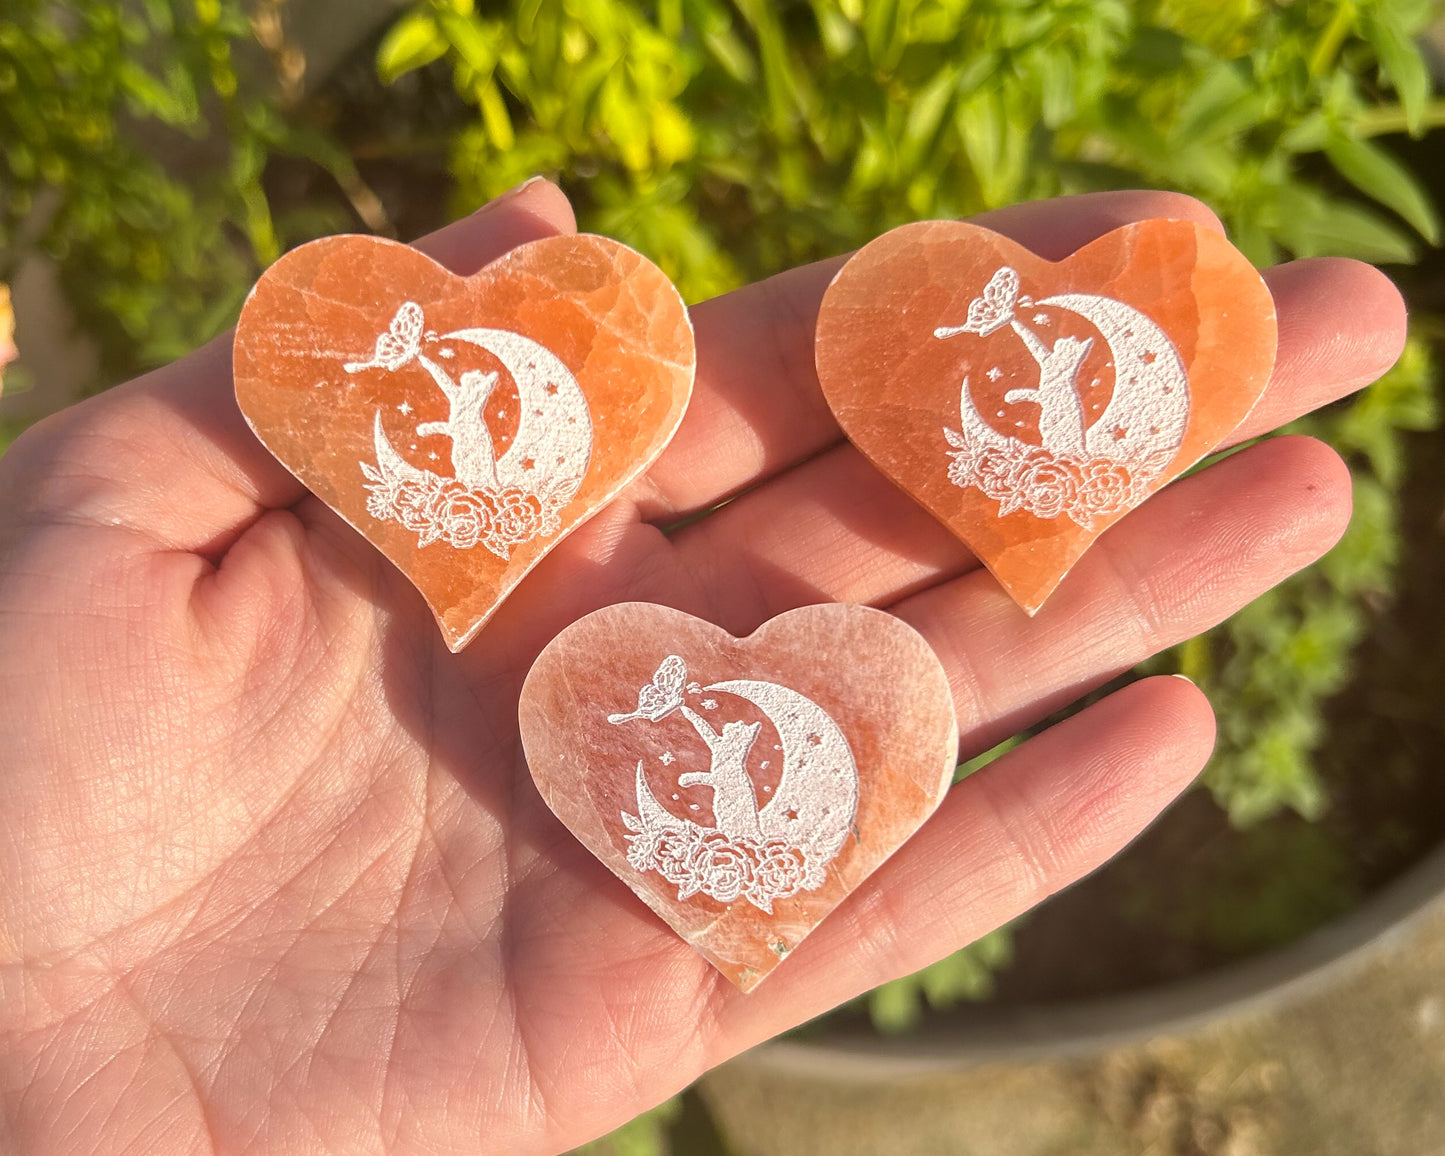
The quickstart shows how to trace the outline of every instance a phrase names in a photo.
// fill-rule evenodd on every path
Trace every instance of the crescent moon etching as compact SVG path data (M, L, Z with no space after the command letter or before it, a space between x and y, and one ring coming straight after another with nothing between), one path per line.
M964 324L934 329L934 338L945 339L964 333L985 337L1008 325L1021 340L1040 370L1036 388L1008 390L1005 403L1032 402L1039 406L1039 446L999 432L978 413L965 375L960 392L961 431L943 428L951 460L948 479L962 488L973 486L1000 503L1000 518L1021 509L1041 519L1066 515L1087 530L1096 517L1114 514L1138 504L1178 454L1191 414L1188 382L1184 364L1162 328L1139 310L1108 296L1078 293L1061 294L1034 302L1019 296L1019 275L1012 267L1003 266L993 274L980 296L971 301ZM1087 424L1077 378L1095 340L1064 336L1047 345L1015 312L1019 304L1059 308L1087 319L1104 339L1112 356L1115 380L1110 401L1092 424ZM1035 315L1034 324L1047 323L1047 315Z
M378 408L372 428L376 463L360 462L369 495L366 509L377 520L393 519L417 534L420 548L442 540L459 551L480 545L505 560L517 544L558 531L560 510L577 494L587 470L592 448L592 425L586 399L573 374L549 349L520 334L503 329L465 328L439 335L426 331L421 306L409 301L401 304L387 330L378 336L371 359L345 363L347 374L377 368L395 373L414 362L427 372L449 403L448 420L417 424L417 436L445 436L452 442L452 478L412 465L396 451L384 429ZM499 373L468 370L453 378L439 362L421 351L423 341L468 343L493 355L515 382L520 405L517 431L507 451L499 457L482 411L499 381ZM455 351L443 345L437 357L455 356Z
M621 813L628 834L628 863L640 872L655 871L678 888L679 901L701 892L726 905L740 898L770 914L776 900L822 886L827 865L837 855L851 831L858 804L858 772L849 744L834 720L816 703L784 685L740 678L703 686L687 683L683 659L672 654L662 661L651 683L640 689L637 710L607 717L614 726L639 720L655 723L678 711L691 725L710 753L710 770L679 774L678 786L711 786L715 826L707 827L672 814L652 795L639 760L635 783L637 814ZM686 702L686 695L715 692L732 695L754 704L775 728L782 751L782 774L772 798L761 808L745 763L761 729L761 722L726 721L718 732ZM718 704L711 698L702 701L703 709L715 709Z

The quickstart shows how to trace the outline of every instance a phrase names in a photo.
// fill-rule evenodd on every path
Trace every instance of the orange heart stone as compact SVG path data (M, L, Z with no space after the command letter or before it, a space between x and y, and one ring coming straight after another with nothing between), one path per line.
M741 640L698 618L658 605L631 602L600 609L568 627L542 651L523 685L519 709L522 741L533 776L545 801L574 835L687 942L744 992L753 988L831 911L898 848L936 808L949 786L957 760L958 737L947 676L923 637L893 616L861 606L817 605L783 613Z
M262 276L242 310L234 345L234 382L240 408L260 440L298 479L392 560L421 591L452 650L465 646L527 572L566 535L605 505L659 456L680 423L691 393L696 356L686 307L665 275L644 257L603 236L555 236L521 245L470 277L457 276L409 246L372 236L337 236L307 244L285 255Z
M960 222L924 222L900 227L870 243L845 263L825 294L817 324L815 358L824 395L847 436L877 467L959 536L1029 614L1035 612L1100 532L1213 450L1243 421L1265 388L1273 366L1277 333L1273 297L1254 267L1217 232L1189 222L1153 219L1115 229L1062 261L1051 262L984 228Z

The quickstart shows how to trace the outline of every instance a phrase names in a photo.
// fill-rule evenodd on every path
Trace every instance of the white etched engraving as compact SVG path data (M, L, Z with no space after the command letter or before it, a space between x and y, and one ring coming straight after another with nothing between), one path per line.
M420 548L442 540L457 550L482 546L505 560L514 547L533 538L555 534L560 525L559 511L574 497L586 473L592 450L592 425L586 399L572 373L550 350L521 334L502 329L466 328L439 335L425 330L422 308L414 302L403 302L386 331L378 336L371 359L345 363L344 369L351 374L377 369L395 373L414 362L426 371L448 402L448 419L420 423L414 428L417 437L443 436L451 441L452 477L411 465L395 450L384 428L379 408L372 427L376 463L360 462L369 493L368 512L379 520L395 520L417 535ZM467 343L493 355L515 384L522 405L513 444L499 457L483 411L500 378L499 371L466 370L455 378L422 349L434 342ZM456 352L449 346L438 350L438 357L451 361ZM413 411L405 400L395 408L405 416Z
M851 830L858 803L858 775L851 750L839 726L815 702L780 684L756 680L729 680L706 686L687 684L684 660L675 655L664 658L651 682L639 691L637 710L607 716L614 726L638 720L656 723L677 711L688 721L709 752L709 770L680 773L678 786L710 786L715 826L708 827L674 815L659 804L647 784L640 759L636 771L637 814L621 813L628 832L628 863L641 872L655 871L676 887L681 901L701 892L726 905L740 898L771 914L774 901L823 885L827 865L838 853ZM763 724L726 721L719 732L687 704L686 696L718 691L754 703L778 733L783 760L778 786L761 808L746 763Z
M968 375L963 378L960 399L961 432L945 427L951 482L963 488L974 486L999 503L1000 518L1021 509L1046 520L1066 515L1088 530L1096 519L1137 506L1178 453L1189 419L1188 377L1178 353L1162 329L1142 312L1113 298L1088 294L1062 294L1036 301L1019 296L1019 275L1006 265L997 270L980 295L971 302L964 325L934 329L936 339L967 333L985 337L1008 324L1040 368L1037 387L1008 390L1005 403L1032 402L1040 408L1037 425L1041 447L999 432L979 415L971 396ZM1017 305L1054 307L1082 316L1100 332L1111 353L1115 382L1110 402L1092 423L1087 420L1077 378L1094 340L1063 336L1048 344L1015 315ZM1038 312L1031 320L1042 326L1049 315Z

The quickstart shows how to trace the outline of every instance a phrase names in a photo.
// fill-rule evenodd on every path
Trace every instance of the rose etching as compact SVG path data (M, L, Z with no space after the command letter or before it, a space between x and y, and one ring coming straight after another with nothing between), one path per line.
M725 905L740 900L771 914L774 902L823 885L827 867L850 837L858 799L858 776L849 744L835 722L814 701L781 684L757 680L728 680L707 686L687 685L685 663L675 654L663 660L650 683L640 688L636 710L607 716L610 724L656 723L676 712L686 719L708 753L708 770L679 773L678 787L710 787L715 826L705 826L667 811L651 792L641 760L635 769L636 813L623 812L630 866L641 872L657 872L685 900L701 894ZM762 730L762 722L725 721L716 729L686 701L686 696L717 693L736 696L758 707L777 732L782 755L782 773L772 798L760 806L747 762ZM716 709L715 698L703 700Z
M1007 390L1004 403L1037 405L1038 445L999 431L980 415L971 396L970 376L965 373L960 392L960 430L944 427L951 482L961 488L973 487L999 503L1000 518L1021 510L1039 519L1069 518L1088 530L1096 518L1114 515L1141 502L1176 455L1183 440L1189 417L1188 383L1183 364L1164 331L1143 313L1113 298L1087 294L1061 294L1034 302L1020 295L1019 273L1007 266L999 268L969 308L964 324L935 328L934 338L945 339L968 333L982 339L1007 326L1023 344L1038 370L1037 386ZM1109 403L1091 424L1087 419L1078 379L1095 339L1062 336L1049 343L1016 314L1020 304L1066 310L1087 319L1106 340L1115 381ZM1046 315L1034 315L1035 325L1049 320Z
M408 462L392 444L379 409L372 424L376 463L360 462L368 493L367 512L378 521L392 520L416 535L419 549L441 542L459 551L482 547L505 560L522 543L557 532L561 510L580 489L592 451L592 426L586 400L570 370L550 351L520 334L498 329L469 328L438 335L425 329L422 309L413 302L404 302L378 340L371 359L346 363L347 373L397 373L414 364L422 368L447 401L448 418L415 424L416 437L447 437L454 476L446 477ZM500 372L469 369L454 376L441 364L468 347L483 350L501 363L518 389L519 421L510 446L500 457L484 411L500 380ZM408 402L397 408L410 413Z

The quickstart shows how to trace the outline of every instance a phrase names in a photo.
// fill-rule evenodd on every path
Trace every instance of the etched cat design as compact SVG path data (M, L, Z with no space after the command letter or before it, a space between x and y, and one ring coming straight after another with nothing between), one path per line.
M655 724L675 712L682 713L709 752L709 769L678 774L679 787L711 787L714 827L672 814L652 795L641 760L635 768L636 814L621 815L628 832L628 862L640 872L655 871L678 888L679 900L701 893L725 904L740 898L771 914L774 901L823 885L828 866L850 834L858 803L858 774L848 742L839 727L818 704L786 686L759 680L727 680L707 686L687 685L683 660L672 654L662 661L651 683L639 690L637 711L607 716L613 726L640 720ZM736 696L758 707L778 734L783 769L772 797L761 807L747 764L763 723L728 720L717 731L684 700L688 695L717 692ZM717 701L707 698L702 705L717 708Z

